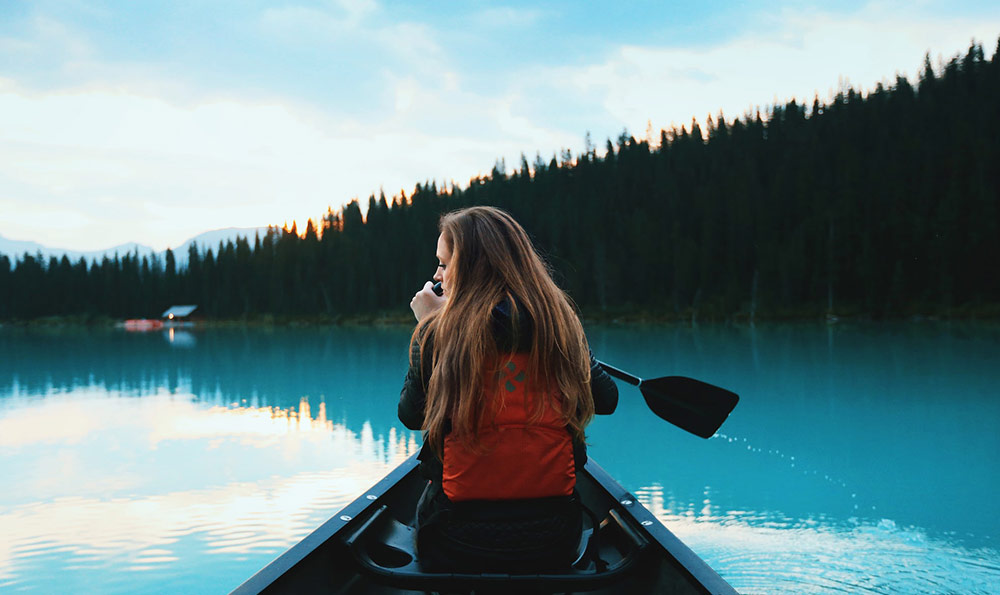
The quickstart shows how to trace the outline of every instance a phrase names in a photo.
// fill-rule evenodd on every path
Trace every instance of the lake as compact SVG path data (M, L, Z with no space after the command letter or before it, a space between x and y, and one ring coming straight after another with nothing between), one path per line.
M405 429L395 417L409 331L403 328L176 329L145 334L106 329L30 329L0 327L0 549L0 591L128 593L226 593L308 533L419 447L420 435ZM1000 326L924 322L874 324L725 326L593 327L587 333L598 357L640 376L686 375L737 391L742 401L716 436L706 441L686 433L650 414L637 390L623 384L617 413L595 419L588 430L590 454L741 593L989 593L1000 586L1000 393Z

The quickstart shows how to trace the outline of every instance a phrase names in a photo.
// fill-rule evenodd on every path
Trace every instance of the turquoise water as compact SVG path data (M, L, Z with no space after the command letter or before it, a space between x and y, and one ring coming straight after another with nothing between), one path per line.
M129 333L118 331L2 329L0 335L0 507L0 591L127 593L226 593L318 525L418 447L420 436L401 427L394 415L406 359L406 329L255 329ZM688 435L650 414L637 391L622 385L619 411L596 420L589 429L591 454L742 593L872 592L877 593L990 593L1000 586L1000 458L1000 372L996 367L1000 328L924 323L907 325L609 328L588 329L593 349L602 358L640 376L687 375L732 389L743 400L717 436L707 441Z

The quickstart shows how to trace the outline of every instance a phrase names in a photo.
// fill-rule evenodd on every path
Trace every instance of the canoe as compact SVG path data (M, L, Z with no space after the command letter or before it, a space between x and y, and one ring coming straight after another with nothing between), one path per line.
M577 478L577 489L583 503L598 521L596 531L588 519L580 547L580 558L570 571L562 574L516 574L434 573L422 571L415 557L413 521L417 500L426 482L418 473L415 454L301 541L236 588L231 595L287 593L322 593L353 594L368 593L487 592L558 593L573 592L610 593L699 593L736 594L735 590L662 524L637 500L591 459Z

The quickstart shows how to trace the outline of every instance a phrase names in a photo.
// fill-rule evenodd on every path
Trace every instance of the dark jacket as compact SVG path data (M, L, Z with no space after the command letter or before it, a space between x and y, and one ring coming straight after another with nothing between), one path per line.
M419 343L411 344L411 364L405 379L398 407L398 417L406 427L412 430L421 430L423 425L427 386L432 370L430 361L421 362ZM491 321L499 352L520 352L529 351L532 337L532 324L522 308L518 309L516 328L512 320L510 304L504 302L493 308ZM616 408L618 400L618 389L611 377L599 366L591 352L591 388L596 414L612 414ZM428 479L440 485L442 474L442 464L426 441L418 457L421 462L421 473ZM577 469L581 469L587 460L586 447L584 443L574 439L574 456ZM433 345L433 337L430 338L429 348Z

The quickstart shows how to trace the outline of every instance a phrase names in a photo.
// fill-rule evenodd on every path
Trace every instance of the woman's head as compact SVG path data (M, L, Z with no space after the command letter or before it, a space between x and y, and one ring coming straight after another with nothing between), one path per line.
M473 207L445 214L439 222L440 236L437 248L441 278L444 288L454 294L456 287L463 286L476 289L484 287L505 287L515 291L527 281L538 283L540 276L548 277L548 273L542 261L537 255L525 230L507 212L491 207Z
M438 261L437 269L433 277L434 280L440 282L443 290L447 290L451 284L451 270L452 251L449 243L445 241L444 235L440 235L438 239L436 251L436 257Z
M573 432L582 438L583 428L594 412L589 389L589 350L578 318L567 296L552 280L547 267L535 250L525 230L507 212L491 207L473 207L445 214L440 220L437 253L440 265L434 279L441 280L449 298L443 309L421 321L414 335L423 338L420 355L433 358L433 371L429 382L425 424L432 445L438 445L447 421L451 423L453 435L474 448L477 444L476 433L487 412L488 390L482 379L506 362L498 351L492 320L493 310L501 301L509 304L514 329L531 328L528 382L536 387L535 417L540 419L545 407L559 407ZM432 334L435 342L431 354L425 349ZM560 403L551 402L547 395L560 393ZM525 317L530 324L518 324L519 317Z

